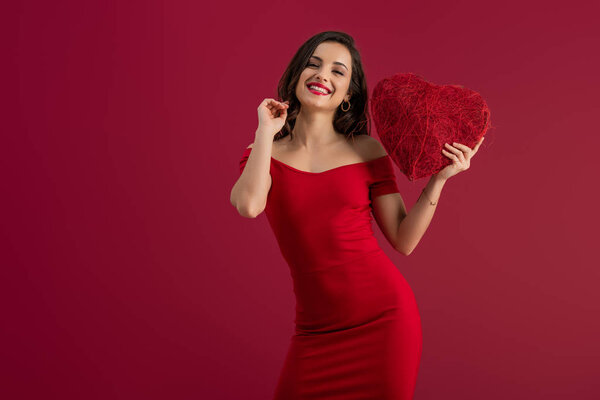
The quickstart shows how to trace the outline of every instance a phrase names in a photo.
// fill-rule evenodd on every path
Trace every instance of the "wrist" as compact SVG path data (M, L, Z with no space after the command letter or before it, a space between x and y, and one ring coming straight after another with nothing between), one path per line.
M443 177L436 173L437 174L432 175L431 180L432 180L436 182L442 183L442 184L446 182L448 178Z
M264 132L259 132L259 130L257 130L255 136L253 144L253 148L255 149L262 148L260 149L264 149L269 153L267 154L271 154L273 145L273 137L268 135Z
M275 133L273 133L267 129L258 127L255 133L255 140L268 140L273 141L273 139L275 135Z

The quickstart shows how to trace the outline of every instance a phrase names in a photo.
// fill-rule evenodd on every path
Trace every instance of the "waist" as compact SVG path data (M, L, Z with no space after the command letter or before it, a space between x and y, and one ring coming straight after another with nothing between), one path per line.
M359 249L349 249L347 250L341 249L320 254L322 255L306 253L295 257L293 256L288 260L286 256L292 276L320 273L353 265L364 265L375 259L379 259L381 257L385 257L389 262L389 259L377 243L375 246L371 246Z

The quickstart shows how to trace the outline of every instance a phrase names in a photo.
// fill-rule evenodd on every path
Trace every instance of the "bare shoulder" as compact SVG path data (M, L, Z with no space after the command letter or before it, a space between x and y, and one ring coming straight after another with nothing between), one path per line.
M370 160L382 157L388 154L386 150L379 140L371 136L363 134L364 135L357 135L354 142L358 149L361 154L365 159Z

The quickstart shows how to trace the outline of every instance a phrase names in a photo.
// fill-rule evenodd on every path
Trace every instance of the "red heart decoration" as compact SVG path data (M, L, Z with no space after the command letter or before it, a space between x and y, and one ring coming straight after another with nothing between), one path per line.
M459 85L435 85L412 73L401 73L388 78L383 79L377 83L373 91L371 107L374 122L383 145L400 170L407 176L410 181L435 174L448 165L453 161L441 152L445 143L457 142L473 148L490 126L490 112L485 102L479 93Z

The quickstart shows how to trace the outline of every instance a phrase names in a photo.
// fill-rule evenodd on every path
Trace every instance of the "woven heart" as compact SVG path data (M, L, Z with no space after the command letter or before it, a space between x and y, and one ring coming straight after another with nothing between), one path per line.
M490 112L483 98L476 92L458 85L436 85L428 82L418 75L410 73L402 73L380 80L373 90L371 110L380 139L389 154L401 171L410 181L435 174L453 161L443 154L444 143L458 142L472 148L486 132L490 123Z

